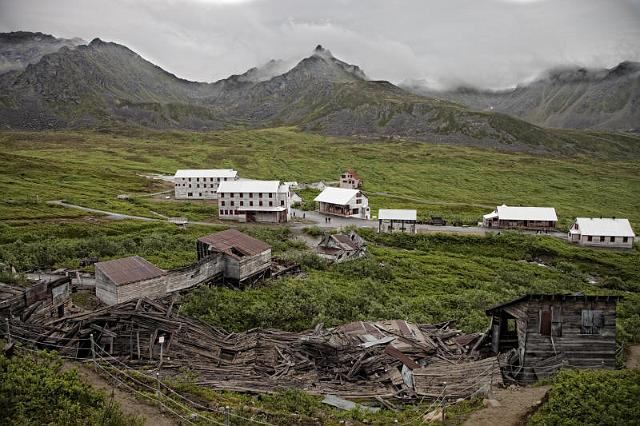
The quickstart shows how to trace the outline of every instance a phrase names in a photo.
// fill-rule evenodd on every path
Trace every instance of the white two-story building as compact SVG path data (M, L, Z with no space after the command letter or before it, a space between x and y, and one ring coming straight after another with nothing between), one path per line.
M237 171L230 169L186 169L177 171L174 176L175 196L176 199L216 199L218 187L221 182L238 180Z
M287 222L291 213L290 209L292 197L290 186L279 181L269 181L243 179L234 181L222 181L218 189L218 206L220 219L233 220L241 222L259 222L282 223Z

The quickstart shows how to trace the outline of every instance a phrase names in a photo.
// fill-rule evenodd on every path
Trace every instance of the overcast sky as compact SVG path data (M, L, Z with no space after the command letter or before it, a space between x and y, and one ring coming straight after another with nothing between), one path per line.
M423 80L432 85L448 86L463 84L492 88L503 88L531 80L550 68L565 65L611 67L624 60L640 61L640 0L317 0L37 0L0 0L0 31L26 30L43 32L66 38L79 37L89 41L95 37L124 44L152 62L181 77L201 81L213 81L277 58L293 61L309 55L316 44L322 44L342 60L359 65L372 79L385 79L396 83L408 80Z

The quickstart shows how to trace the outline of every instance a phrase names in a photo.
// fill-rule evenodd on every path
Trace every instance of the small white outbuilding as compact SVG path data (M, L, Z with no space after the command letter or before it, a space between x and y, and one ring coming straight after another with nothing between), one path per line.
M382 233L387 232L399 232L415 234L416 232L417 210L393 209L379 209L378 216L379 227L378 228L378 232Z
M629 248L633 247L635 235L628 219L618 218L577 218L570 228L568 235L568 241L579 245L600 247L623 248Z

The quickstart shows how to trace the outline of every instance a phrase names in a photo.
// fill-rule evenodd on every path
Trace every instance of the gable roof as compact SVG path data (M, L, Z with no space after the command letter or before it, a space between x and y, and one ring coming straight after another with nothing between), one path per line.
M551 207L519 207L508 206L504 204L496 208L499 220L526 220L549 221L558 221L555 209Z
M636 237L628 219L620 218L577 218L576 221L578 228L577 232L583 235L602 236Z
M531 300L546 300L569 301L585 300L586 301L611 301L616 302L622 298L622 296L610 295L585 295L580 293L572 294L550 294L538 293L536 294L526 294L520 297L491 307L485 310L486 315L490 315L494 312L516 304Z
M379 209L378 215L378 219L385 220L402 220L417 221L417 210L389 209Z
M280 181L274 180L262 180L240 179L240 180L220 182L217 193L278 193L281 185Z
M203 177L237 177L237 171L230 169L180 169L182 170L177 170L174 176L176 178Z
M353 178L360 180L362 179L355 169L350 169L352 168L345 170L345 173L347 173L351 174Z
M108 279L118 286L132 283L158 277L163 275L167 272L159 268L140 256L133 256L102 262L95 263L96 270L100 270Z
M342 188L330 187L326 187L313 201L320 202L342 205L347 205L351 199L355 197L361 191L357 189Z
M271 249L271 246L264 242L243 233L235 229L228 229L223 231L198 238L199 241L208 245L212 251L221 252L237 258L242 258L234 250L246 256L251 256L259 254L267 250Z

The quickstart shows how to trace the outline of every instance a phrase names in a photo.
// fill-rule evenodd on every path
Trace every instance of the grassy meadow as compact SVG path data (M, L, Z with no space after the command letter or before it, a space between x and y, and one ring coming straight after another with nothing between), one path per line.
M343 169L354 166L364 178L364 191L370 194L373 213L380 207L401 208L417 208L421 218L438 215L472 224L498 204L555 206L562 226L568 226L575 215L629 217L636 227L640 224L640 169L637 158L611 159L600 156L539 156L463 147L399 141L334 138L299 132L286 128L198 133L192 132L0 132L0 185L3 195L0 205L0 220L76 217L83 213L45 204L47 200L59 199L89 207L153 217L155 212L169 216L185 216L193 220L216 220L215 203L178 203L144 195L170 189L170 185L141 176L150 173L173 174L177 168L235 168L245 177L309 182L335 180ZM129 201L116 199L119 193L133 196Z

